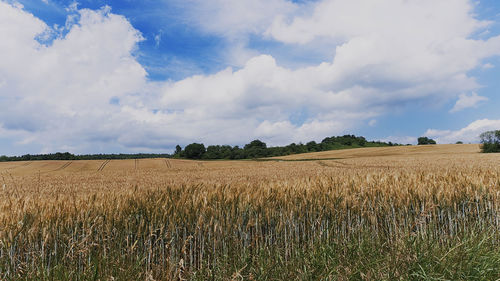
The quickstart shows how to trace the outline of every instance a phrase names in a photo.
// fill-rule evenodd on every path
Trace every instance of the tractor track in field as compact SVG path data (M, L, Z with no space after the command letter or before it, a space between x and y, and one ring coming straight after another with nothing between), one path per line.
M22 167L25 167L33 163L33 161L28 161L30 162L23 163L19 165L13 167L9 167L2 170L6 170L5 171L11 170Z
M325 161L318 160L316 163L321 166L326 167L335 168L354 169L363 169L367 168L384 169L389 169L390 167L391 166L381 165L358 165L350 164L339 161L330 161L332 162L340 165L332 165L332 164Z
M100 167L96 170L98 171L103 171L103 170L106 166L111 160L106 160L102 163L101 163Z
M170 168L168 169L172 168L172 165L170 161L166 159L164 161L166 166L168 167L166 168Z
M137 170L138 170L139 163L139 159L133 159L135 160L134 163L134 169Z
M67 162L58 168L52 171L59 171L63 170L69 166L74 162L71 161L69 161Z

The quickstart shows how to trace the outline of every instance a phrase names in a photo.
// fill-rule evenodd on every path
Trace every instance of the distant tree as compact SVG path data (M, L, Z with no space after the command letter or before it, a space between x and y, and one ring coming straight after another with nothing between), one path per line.
M204 159L220 159L220 146L218 145L209 145L208 147L207 145L206 151L203 156Z
M319 150L318 144L314 141L311 141L306 144L306 146L308 151L311 152L315 152Z
M367 142L367 140L363 137L358 137L356 138L359 145L361 146L365 146Z
M50 160L48 159L57 160L70 160L75 159L75 156L72 154L68 152L63 153L59 152L56 153L51 155L50 154L44 157L42 156L43 158L47 158L43 160ZM33 158L35 157L30 157Z
M436 144L436 141L427 137L419 137L418 140L418 145L425 145L432 144Z
M180 145L176 145L175 149L175 153L173 154L177 155L180 155L182 151L182 149Z
M461 141L457 141L456 144L463 144L463 142Z
M189 159L201 159L205 153L206 151L205 146L202 144L197 143L194 143L187 145L184 150L184 157L188 158Z
M262 149L266 149L267 147L266 143L263 142L259 140L254 140L244 146L244 149L257 148Z
M232 157L232 147L228 145L224 145L220 146L220 155L221 159L231 159Z
M338 138L340 142L342 145L351 146L355 141L356 137L353 135L345 135L339 138Z
M243 149L244 151L245 158L257 158L266 157L268 153L267 152L267 145L263 142L259 140L254 140L248 144L245 145Z
M232 148L228 145L211 145L207 147L206 152L203 156L204 159L231 159L232 157Z
M234 146L231 150L231 159L243 159L245 158L245 154L243 149L242 149L238 146Z
M496 130L494 131L489 131L485 132L480 135L480 139L482 152L487 153L500 152L500 130Z
M334 137L328 137L322 140L320 146L320 150L328 150L337 149L348 146L349 147L362 147L368 144L384 146L388 145L387 143L375 142L369 142L362 136L358 137L354 135L345 135L341 136Z

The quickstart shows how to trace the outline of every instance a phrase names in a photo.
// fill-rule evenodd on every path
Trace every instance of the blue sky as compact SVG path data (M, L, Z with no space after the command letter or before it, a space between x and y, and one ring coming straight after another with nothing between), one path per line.
M418 136L426 135L435 138L441 143L476 142L479 132L500 128L499 94L500 82L500 2L492 1L445 0L441 1L365 0L328 0L306 1L271 0L214 0L116 1L0 0L0 35L7 40L0 44L0 155L65 151L79 153L149 152L171 151L176 144L194 143L242 145L258 137L272 146L321 139L331 135L354 134L374 139L413 144Z

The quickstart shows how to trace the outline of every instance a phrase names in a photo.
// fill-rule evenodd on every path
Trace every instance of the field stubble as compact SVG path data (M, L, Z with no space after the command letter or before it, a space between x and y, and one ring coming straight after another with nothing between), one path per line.
M0 163L0 279L41 280L61 279L68 280L174 280L239 279L274 280L278 279L371 280L432 279L493 280L500 277L500 156L493 154L478 154L476 145L364 149L284 157L284 159L341 158L333 160L266 162L244 161L194 161L165 159L94 161L61 161Z

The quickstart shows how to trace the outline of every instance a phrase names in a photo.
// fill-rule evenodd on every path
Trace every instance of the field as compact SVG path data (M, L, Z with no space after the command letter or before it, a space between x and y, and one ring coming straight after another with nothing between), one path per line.
M479 145L435 145L437 146L366 148L295 155L258 161L196 161L169 159L7 162L0 164L0 280L500 280L500 154L479 154Z

